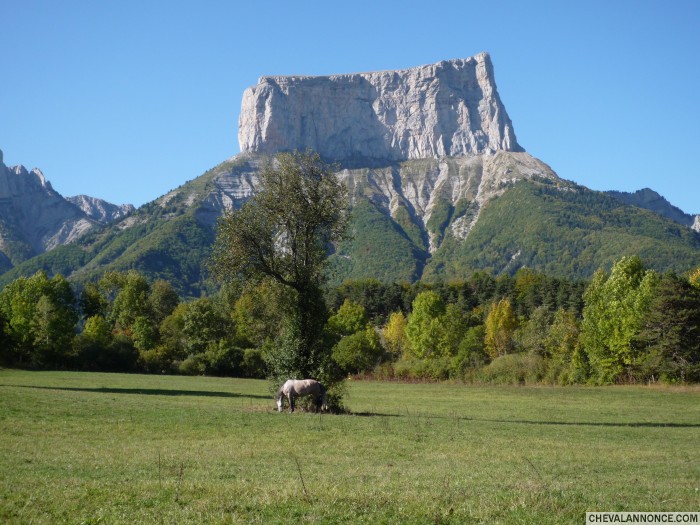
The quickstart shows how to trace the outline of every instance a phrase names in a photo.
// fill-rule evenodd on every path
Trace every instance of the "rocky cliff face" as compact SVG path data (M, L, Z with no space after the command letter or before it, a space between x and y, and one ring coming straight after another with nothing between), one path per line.
M240 156L249 164L252 159L286 150L311 148L328 160L341 163L346 168L339 174L350 187L355 201L368 197L393 218L406 214L421 232L431 253L437 249L444 233L430 226L434 209L458 206L462 214L451 218L451 229L456 237L464 240L478 218L480 209L488 200L501 194L510 181L536 176L557 178L549 167L529 155L518 145L511 122L497 92L491 60L487 52L471 57L402 70L327 76L323 77L267 76L244 92L239 125ZM219 181L209 201L229 207L238 199L248 197L255 184L254 169L243 169L246 175L237 179L235 197L227 191L232 182Z
M26 259L49 250L57 246L75 241L80 236L104 221L93 218L79 207L66 199L53 189L50 183L38 168L28 170L22 165L7 167L0 151L0 255L0 266L5 269ZM105 211L112 205L104 204Z
M491 60L486 52L470 58L446 61L403 70L315 77L277 76L262 77L257 85L244 91L239 124L239 143L242 152L273 153L286 150L311 148L331 161L366 165L374 161L396 161L451 156L469 156L500 151L523 151L517 142L512 124L497 92Z
M3 252L19 250L26 255L41 253L58 245L70 242L95 225L80 209L68 202L53 189L40 170L36 168L29 171L22 165L7 167L0 160L0 220L3 226L0 235L0 248ZM17 257L17 253L7 254L11 260Z
M695 218L693 226L692 224L692 229L700 233L700 215L696 215Z

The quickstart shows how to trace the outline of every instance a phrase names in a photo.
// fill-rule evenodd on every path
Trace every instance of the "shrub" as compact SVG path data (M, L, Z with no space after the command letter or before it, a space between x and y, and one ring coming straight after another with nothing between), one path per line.
M181 373L189 375L237 376L241 374L244 351L223 339L218 341L211 343L205 352L190 355L180 364L179 369Z
M244 354L243 350L235 346L226 340L223 339L210 345L204 355L205 359L205 374L219 376L233 376L240 375Z
M538 355L532 354L507 354L507 355L496 358L487 366L483 368L477 376L481 381L488 383L517 385L538 383L542 381L547 371L547 365L545 359Z
M262 350L253 348L244 349L242 367L244 376L250 378L256 378L261 379L266 377L266 366Z
M377 364L381 357L383 350L377 333L370 325L364 330L342 338L333 348L332 355L333 360L338 364L345 374L352 373L360 373L371 369Z
M450 369L450 377L454 379L465 379L470 372L481 368L487 363L488 359L484 346L484 335L485 331L483 325L479 325L469 329L459 345L457 355L452 359Z
M394 374L396 378L404 380L421 380L436 381L449 379L452 366L452 358L448 357L443 357L427 359L420 359L409 357L397 361L394 365Z
M204 375L206 370L206 358L203 352L199 354L194 354L190 355L183 361L179 364L179 372L185 375Z

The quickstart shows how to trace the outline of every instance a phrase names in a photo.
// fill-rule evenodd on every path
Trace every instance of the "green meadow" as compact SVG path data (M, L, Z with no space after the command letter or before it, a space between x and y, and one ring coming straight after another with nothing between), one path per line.
M696 387L505 387L348 381L346 400L349 415L278 414L266 381L238 379L2 370L0 374L0 523L132 524L137 523L534 523L543 524L584 523L585 511L697 511L700 507L700 389Z

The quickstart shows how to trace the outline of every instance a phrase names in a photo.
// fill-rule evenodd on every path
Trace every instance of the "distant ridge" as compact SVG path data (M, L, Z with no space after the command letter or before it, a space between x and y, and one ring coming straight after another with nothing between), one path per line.
M698 217L684 212L679 208L673 205L665 198L655 191L649 188L644 188L632 193L617 191L607 191L606 193L627 204L650 210L681 224L692 228Z

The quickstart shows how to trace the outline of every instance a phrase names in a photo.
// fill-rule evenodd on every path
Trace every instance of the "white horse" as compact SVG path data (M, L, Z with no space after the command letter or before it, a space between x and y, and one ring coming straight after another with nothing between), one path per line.
M284 397L286 396L289 401L290 408L290 412L294 411L295 405L294 401L296 397L307 396L313 396L314 403L317 410L327 410L327 400L325 387L318 381L312 379L296 380L290 379L280 386L277 395L277 403L278 411L281 412L284 410Z

